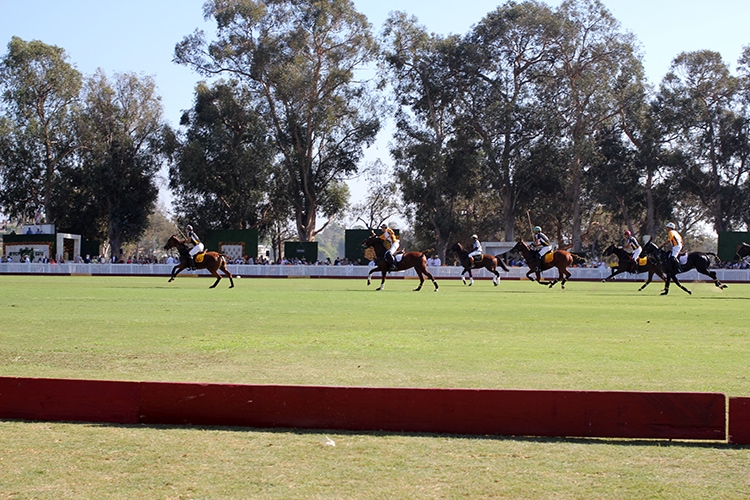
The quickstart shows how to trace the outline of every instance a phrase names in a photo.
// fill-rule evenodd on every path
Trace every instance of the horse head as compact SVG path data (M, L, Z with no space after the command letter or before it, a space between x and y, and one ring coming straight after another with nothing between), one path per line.
M521 239L519 239L519 241L508 251L519 251L523 254L529 253L530 249L526 243Z
M168 240L164 247L165 250L167 250L178 247L181 243L179 239L176 236L172 235Z
M746 243L747 242L743 242L736 247L736 251L735 260L741 260L746 257L750 256L750 244Z
M461 242L456 242L449 250L450 251L458 253L461 253L466 252L460 243Z
M370 247L374 249L377 256L380 257L385 253L385 247L382 239L378 236L373 231L371 236L364 240L361 244L363 248Z
M643 250L645 254L649 254L654 256L658 256L662 250L651 240L644 244L643 246Z
M611 245L607 247L604 251L602 255L605 256L609 256L616 253L616 250L617 248L615 244L611 244Z

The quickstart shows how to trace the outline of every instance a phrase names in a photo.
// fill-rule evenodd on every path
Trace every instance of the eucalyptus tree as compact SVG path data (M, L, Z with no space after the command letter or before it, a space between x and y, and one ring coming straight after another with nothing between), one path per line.
M740 81L740 93L741 111L745 117L745 129L750 128L750 45L744 47L739 61L738 70ZM744 224L744 229L750 232L750 203L743 203L738 211L738 215ZM750 176L745 176L744 180L742 181L739 194L737 198L741 200L746 200L750 199ZM744 144L746 150L750 149L750 140ZM750 152L745 154L745 162ZM745 135L750 136L750 132Z
M165 129L160 98L156 92L156 86L152 78L129 73L115 74L111 79L100 69L87 80L82 93L82 108L77 132L81 142L76 162L67 172L68 179L74 179L60 198L60 210L66 209L64 224L87 236L107 239L113 256L119 256L123 243L137 241L147 226L158 196L155 175L164 163L163 144Z
M687 191L699 199L709 212L715 231L726 231L736 224L742 224L742 203L739 198L750 174L750 166L748 162L748 135L747 118L740 105L740 80L732 74L718 52L705 50L680 54L673 60L670 70L661 83L659 95L662 107L662 119L675 133L674 147L681 151L686 161L679 165L675 173L681 189Z
M38 213L51 222L55 222L59 214L53 210L53 197L59 178L59 170L75 151L77 146L74 123L76 108L82 83L82 76L68 61L64 49L35 40L30 42L14 36L8 45L8 51L0 63L0 84L4 125L0 142L0 204L7 216L31 219Z
M379 158L364 169L364 178L367 183L367 193L365 199L351 207L350 212L354 224L361 222L368 228L377 228L384 222L394 217L403 215L400 203L400 193L399 186L389 169Z
M461 101L460 111L462 118L476 135L483 154L483 170L502 203L500 219L506 241L514 240L515 220L523 212L518 200L531 189L535 178L544 174L544 169L521 175L520 169L531 166L545 168L541 163L525 161L538 145L560 135L556 118L552 112L555 92L552 83L554 72L553 45L561 28L558 19L547 5L534 0L519 3L509 2L490 13L472 29L463 42L464 48L459 66L461 91L458 97Z
M590 167L597 148L596 134L602 127L616 119L620 111L618 95L623 93L623 86L638 84L639 72L632 69L642 65L632 34L621 33L619 23L599 0L565 0L558 9L562 27L554 48L556 71L562 91L559 95L559 110L566 123L564 141L569 151L568 172L570 184L570 198L572 217L571 237L574 250L581 250L582 211L584 171Z
M457 88L452 81L455 65L452 60L458 55L459 39L454 36L446 38L427 32L414 17L397 11L387 19L383 32L383 57L381 69L382 75L392 89L396 106L396 128L393 136L391 154L395 163L395 176L400 185L407 213L412 218L418 239L436 239L437 250L444 259L448 243L466 222L463 214L468 193L472 185L478 186L480 173L476 146L457 134L456 125Z
M262 226L273 216L269 199L270 181L273 174L273 149L268 128L254 108L253 100L249 92L235 81L219 81L212 85L202 82L196 86L194 106L182 116L181 125L186 128L184 137L175 154L175 160L170 167L170 185L175 195L176 214L196 227L246 229Z
M376 96L367 82L356 81L355 74L378 56L378 48L367 19L355 9L351 0L315 0L304 2L293 0L208 0L204 5L205 16L216 19L216 40L209 43L201 31L185 37L175 48L175 61L193 68L205 76L228 75L247 87L257 101L256 108L269 126L283 172L287 198L293 208L298 235L301 241L311 241L325 226L318 228L315 223L319 212L331 220L340 214L346 205L346 191L343 180L357 171L364 147L372 144L380 126Z

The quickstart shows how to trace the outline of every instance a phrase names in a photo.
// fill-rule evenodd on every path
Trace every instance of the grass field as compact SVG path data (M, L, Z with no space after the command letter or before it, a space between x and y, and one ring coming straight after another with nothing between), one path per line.
M660 282L639 293L637 283L570 282L566 290L548 289L527 281L503 281L498 288L483 280L468 288L455 280L442 280L440 291L411 292L416 280L389 280L381 293L361 280L295 279L239 279L234 289L207 290L212 280L185 277L167 285L166 278L0 276L0 376L131 380L418 387L460 387L599 390L710 391L736 396L750 396L750 284L732 284L722 292L708 283L691 283L692 297L674 288L668 297L659 296ZM0 422L0 498L132 498L213 498L750 498L750 448L715 444L582 440L565 440L313 432L9 422Z

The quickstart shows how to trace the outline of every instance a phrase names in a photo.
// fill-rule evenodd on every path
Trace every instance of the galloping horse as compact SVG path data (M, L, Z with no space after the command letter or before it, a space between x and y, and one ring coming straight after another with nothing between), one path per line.
M710 269L710 261L709 256L712 256L718 260L716 254L709 252L691 252L686 255L686 262L680 265L681 269L676 269L675 265L670 256L671 253L656 246L651 240L643 246L643 250L646 255L656 257L661 261L661 265L667 277L665 281L665 288L660 295L666 295L669 291L670 281L674 281L676 285L689 294L693 293L681 284L676 275L694 269L704 275L710 277L716 286L721 289L727 288L727 286L719 281L715 272Z
M432 282L434 286L434 290L438 292L438 284L431 273L427 269L427 261L426 254L433 250L430 249L423 252L406 252L401 255L401 259L395 262L395 267L391 267L384 257L386 250L383 240L381 239L373 232L372 236L363 241L362 246L373 248L377 257L376 264L368 273L367 282L368 287L371 282L371 275L377 271L381 271L382 275L381 284L376 290L383 290L385 281L386 274L391 271L401 271L414 268L419 278L420 282L418 287L413 291L420 291L424 282L423 275L428 277Z
M230 288L234 287L232 274L227 270L227 260L228 256L214 251L205 252L202 262L196 262L194 266L198 269L207 269L217 280L209 287L214 289L222 278L217 271L220 270L230 281ZM173 235L169 239L164 247L165 251L176 247L180 256L180 263L172 269L171 276L168 282L172 282L180 272L186 268L190 267L190 259L189 252L185 243Z
M618 263L616 267L612 268L612 274L608 277L602 280L604 282L612 280L617 275L624 272L635 274L644 272L648 272L648 277L646 281L637 291L643 290L647 285L651 283L654 273L666 282L667 278L662 270L659 262L656 258L647 256L638 259L640 260L645 259L645 265L640 265L632 261L630 254L623 249L612 244L603 252L603 256L615 255L618 259Z
M470 279L469 286L473 285L474 282L471 269L479 269L484 268L494 274L493 285L498 286L500 278L500 274L496 269L499 264L507 273L509 271L502 259L488 254L482 254L481 260L476 260L469 256L469 252L464 249L459 241L448 250L457 253L464 269L461 274L462 282L466 284L465 275L467 272Z
M742 242L741 244L737 246L736 251L736 260L742 260L749 256L750 256L750 244L746 243L747 242Z
M536 254L523 240L519 240L517 244L509 251L518 251L522 254L530 269L526 276L529 280L534 281L531 273L536 273L536 281L551 288L559 281L561 282L561 288L565 289L565 284L572 274L566 269L575 263L582 263L586 260L577 255L571 253L565 250L555 250L551 261L547 262L547 259L535 268L531 265L538 261ZM541 281L541 272L554 267L558 269L559 277L552 281Z

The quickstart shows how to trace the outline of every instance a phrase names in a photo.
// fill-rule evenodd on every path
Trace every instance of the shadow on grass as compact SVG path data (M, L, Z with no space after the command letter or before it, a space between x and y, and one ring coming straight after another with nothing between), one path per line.
M560 437L510 436L398 432L376 431L357 431L330 429L264 428L233 426L211 426L160 424L119 424L66 421L51 421L51 423L77 425L101 428L124 429L179 430L211 431L286 434L293 434L299 436L318 436L322 439L331 436L401 437L408 438L447 438L461 440L475 440L505 442L515 442L535 444L568 444L643 447L667 447L693 449L750 449L750 445L731 444L725 441L711 441L629 438ZM4 419L5 421L24 422L33 422L24 420Z

